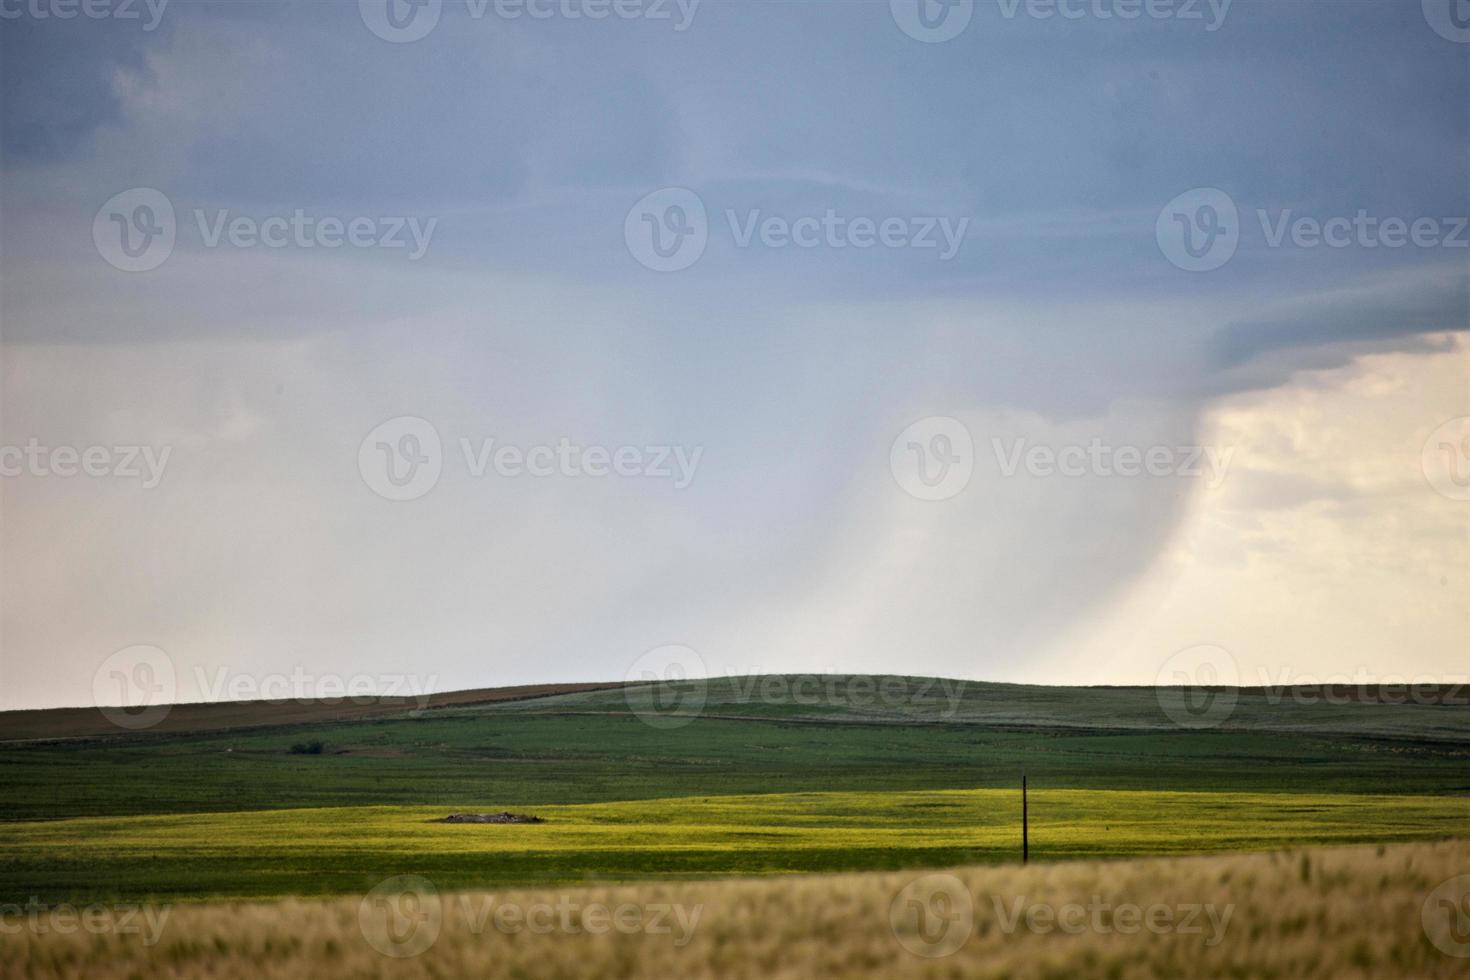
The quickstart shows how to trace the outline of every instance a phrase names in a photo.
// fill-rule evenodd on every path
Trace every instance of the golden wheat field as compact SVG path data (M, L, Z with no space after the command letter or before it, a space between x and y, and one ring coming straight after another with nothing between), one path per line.
M134 930L22 928L12 907L0 945L5 976L23 978L207 977L211 978L402 977L410 978L745 977L772 980L818 977L1074 978L1272 977L1281 980L1470 977L1470 840L1310 849L1224 856L957 868L939 872L862 874L508 892L440 893L422 879L391 879L369 896L329 901L182 905L131 916ZM93 911L95 925L116 910Z

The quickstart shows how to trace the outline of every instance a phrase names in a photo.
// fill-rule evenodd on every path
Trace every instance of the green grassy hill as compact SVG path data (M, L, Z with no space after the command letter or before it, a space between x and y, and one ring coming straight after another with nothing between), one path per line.
M928 679L776 676L688 682L662 694L660 713L649 687L557 693L529 699L455 703L387 716L215 730L207 705L194 709L201 731L149 731L53 741L13 741L26 735L1 719L0 784L7 821L78 816L379 804L549 804L772 792L916 790L1014 786L1023 767L1039 787L1415 794L1470 793L1470 709L1453 705L1304 703L1246 693L1220 728L1182 730L1162 711L1153 688L1072 688L966 683ZM292 754L293 743L322 741L321 755ZM240 705L220 705L219 715L241 721Z
M655 877L920 867L1014 859L1018 776L1025 769L1036 797L1037 857L1121 856L1342 842L1440 838L1470 829L1470 709L1451 703L1387 704L1242 691L1216 728L1180 728L1176 693L1134 688L1067 688L965 683L924 678L778 675L651 687L557 690L510 698L462 691L422 711L375 703L359 713L280 724L278 709L244 705L194 706L171 728L87 735L74 715L66 738L37 739L34 732L60 723L28 713L23 725L0 724L0 791L13 845L0 852L0 900L22 896L263 896L352 892L390 874L423 873L459 887ZM547 826L445 826L426 823L434 814L504 809L548 815ZM291 751L312 741L323 743L319 755Z

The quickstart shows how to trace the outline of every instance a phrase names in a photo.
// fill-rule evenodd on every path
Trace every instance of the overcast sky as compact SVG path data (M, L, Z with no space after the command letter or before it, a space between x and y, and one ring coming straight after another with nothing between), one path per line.
M579 0L276 3L95 0L97 16L58 18L55 0L4 0L0 14L0 465L0 707L88 704L107 658L141 644L165 651L180 700L217 696L220 676L411 674L436 689L623 678L650 649L681 644L708 673L828 670L903 672L1010 681L1152 683L1177 651L1216 643L1243 678L1470 674L1470 304L1470 34L1436 1L1063 3L1064 10L1010 3ZM1118 449L1155 450L1150 474Z

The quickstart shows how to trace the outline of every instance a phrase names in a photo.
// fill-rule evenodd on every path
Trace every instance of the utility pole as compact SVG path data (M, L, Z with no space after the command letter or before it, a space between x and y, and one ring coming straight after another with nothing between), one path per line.
M1027 793L1027 779L1024 769L1022 775L1022 798L1023 820L1023 866L1029 862L1029 819Z

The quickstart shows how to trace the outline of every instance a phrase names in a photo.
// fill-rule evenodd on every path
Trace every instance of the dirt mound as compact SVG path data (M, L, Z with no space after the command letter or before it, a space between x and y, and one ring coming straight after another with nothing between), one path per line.
M497 813L457 813L429 821L432 822L458 824L538 824L544 822L542 818L532 815L516 814L505 811Z

